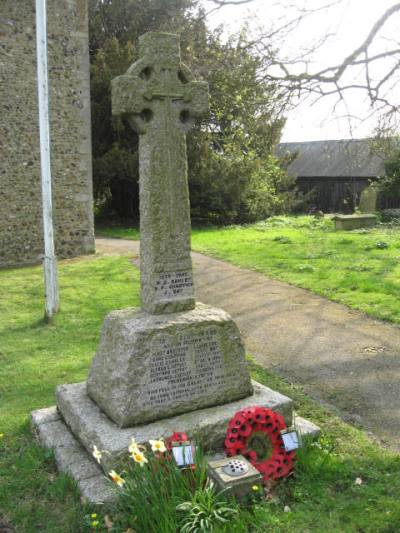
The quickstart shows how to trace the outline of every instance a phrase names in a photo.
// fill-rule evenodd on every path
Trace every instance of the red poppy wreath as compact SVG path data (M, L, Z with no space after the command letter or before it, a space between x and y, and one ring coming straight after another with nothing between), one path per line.
M280 431L286 428L283 416L267 408L256 406L238 411L229 422L225 442L226 455L231 456L240 454L247 458L255 468L263 474L264 480L281 478L286 476L294 469L295 451L286 452Z

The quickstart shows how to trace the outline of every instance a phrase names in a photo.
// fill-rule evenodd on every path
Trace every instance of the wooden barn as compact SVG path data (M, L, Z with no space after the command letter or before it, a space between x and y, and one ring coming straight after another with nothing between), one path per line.
M359 201L361 191L379 176L384 175L384 162L382 158L370 152L370 139L360 139L358 140L337 140L285 143L278 144L277 155L281 157L292 154L297 155L288 168L289 174L296 177L298 189L305 193L311 193L310 207L325 212L353 212ZM381 208L399 207L400 203L398 198L380 197L379 202Z

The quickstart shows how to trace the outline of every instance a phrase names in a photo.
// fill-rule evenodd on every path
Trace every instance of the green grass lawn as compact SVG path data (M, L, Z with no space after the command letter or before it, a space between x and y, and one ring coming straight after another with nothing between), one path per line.
M112 237L133 240L140 240L140 233L138 228L125 227L115 226L99 226L101 227L96 226L96 236Z
M9 520L18 533L57 532L88 532L84 519L92 510L83 505L70 478L57 474L52 456L36 445L29 431L29 414L31 410L54 404L54 391L57 384L84 380L96 348L101 325L106 313L112 309L138 305L139 274L126 257L94 257L60 262L61 310L52 325L43 325L42 276L41 267L0 270L0 435L0 508L0 531ZM251 513L243 509L238 519L229 526L229 532L265 531L282 532L398 532L400 527L400 457L370 441L361 430L343 423L337 416L309 399L301 390L253 365L253 376L261 382L294 398L297 411L322 426L323 436L317 447L310 447L300 456L295 476L280 483L271 500L256 507ZM96 530L105 531L102 511L98 511L100 525ZM200 239L213 232L198 233ZM117 525L119 518L109 513ZM284 512L285 505L290 507L290 512ZM238 232L242 230L231 229L226 232ZM123 531L116 526L111 531ZM360 477L362 484L354 483Z
M81 381L86 378L88 367L95 351L103 318L108 311L117 308L137 305L139 300L138 291L138 273L125 258L113 257L66 261L60 263L61 311L52 325L43 325L43 288L41 267L0 270L0 432L5 435L0 442L0 517L5 516L10 518L17 532L67 531L74 532L83 531L82 526L86 510L81 506L79 497L66 476L57 476L51 457L33 443L29 426L29 414L31 410L55 404L55 385L63 383Z
M225 228L201 229L193 229L192 240L193 249L199 252L226 260L240 266L261 272L271 277L308 289L329 299L340 302L375 317L400 324L400 226L380 225L372 229L347 232L342 231L336 232L330 219L319 219L307 216L300 217L275 217L261 223L247 226L233 226ZM138 239L138 230L115 229L103 231L105 235L126 238Z

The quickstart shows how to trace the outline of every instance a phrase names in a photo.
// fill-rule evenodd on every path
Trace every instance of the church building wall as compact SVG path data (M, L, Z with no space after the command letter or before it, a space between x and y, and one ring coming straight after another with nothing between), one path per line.
M35 0L1 0L0 5L0 267L37 263L41 261L43 253L43 233L41 199L38 115L36 69ZM91 154L90 87L88 39L87 0L47 0L48 16L47 22L50 93L50 126L52 157L53 199L56 252L59 259L94 252L93 208Z

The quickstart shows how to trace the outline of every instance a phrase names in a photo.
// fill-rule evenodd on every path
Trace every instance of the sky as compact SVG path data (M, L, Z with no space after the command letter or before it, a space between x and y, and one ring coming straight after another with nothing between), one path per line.
M361 44L378 18L383 14L385 10L395 4L395 0L343 0L334 6L316 13L307 19L280 44L282 52L289 57L329 33L329 38L313 57L313 68L317 69L339 63ZM315 103L309 100L301 103L293 110L289 112L283 133L282 142L293 142L348 138L361 138L371 135L377 123L377 115L365 120L371 111L367 97L358 91L348 92L346 99L347 109L342 103L334 110L337 97L326 97ZM208 24L212 29L223 23L227 33L237 31L246 19L255 32L260 27L269 28L280 21L292 19L297 10L303 7L317 8L327 4L330 0L254 0L248 4L238 5L229 5L213 12L208 17ZM398 41L398 29L400 25L400 14L393 16L383 29L370 51L375 53L393 45L393 40ZM380 79L390 66L390 60L375 62L373 76ZM351 82L364 81L361 68L346 79ZM204 5L207 11L216 6L210 2L204 0ZM349 113L355 118L348 118Z

